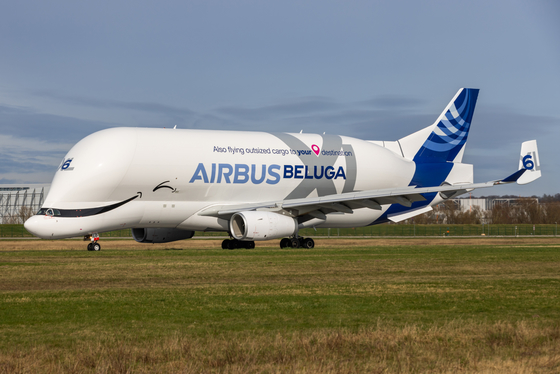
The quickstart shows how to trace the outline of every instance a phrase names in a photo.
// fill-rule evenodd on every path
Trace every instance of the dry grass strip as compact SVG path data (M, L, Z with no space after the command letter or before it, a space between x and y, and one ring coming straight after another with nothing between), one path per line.
M345 329L269 334L241 333L218 336L194 337L178 333L160 340L140 342L131 337L104 336L76 343L71 351L45 346L0 353L0 373L199 373L203 372L228 373L449 373L558 373L560 369L560 327L552 326L543 328L527 322L512 323L500 322L489 324L459 321L453 321L443 325L424 328L415 325L393 328L382 323L353 332Z

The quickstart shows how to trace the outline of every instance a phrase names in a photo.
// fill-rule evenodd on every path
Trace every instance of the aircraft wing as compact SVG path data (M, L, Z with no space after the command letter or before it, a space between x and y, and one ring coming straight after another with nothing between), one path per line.
M505 178L484 183L469 183L428 187L406 186L408 187L362 191L314 197L241 204L210 206L197 213L202 216L210 216L227 218L238 212L256 210L267 210L298 217L308 215L307 219L316 218L326 220L326 214L336 212L352 214L354 209L367 208L378 210L382 210L382 205L398 204L411 209L414 202L428 200L422 195L433 193L440 193L444 199L452 198L478 188L485 188L497 185L512 183L525 184L539 178L541 174L536 141L522 142L520 165L519 170ZM430 205L423 206L388 215L388 219L394 222L398 222L433 209Z
M381 205L392 204L400 204L406 207L411 207L413 202L426 200L423 194L438 192L443 194L447 198L454 197L477 188L491 187L497 184L511 183L517 180L510 177L503 180L482 183L449 185L434 187L417 188L413 186L400 188L373 190L329 195L318 197L304 198L245 204L212 206L201 211L198 215L207 216L228 216L241 211L254 210L272 210L279 209L290 210L294 216L309 214L318 218L324 218L325 213L335 212L352 213L354 209L366 207L372 209L382 210Z

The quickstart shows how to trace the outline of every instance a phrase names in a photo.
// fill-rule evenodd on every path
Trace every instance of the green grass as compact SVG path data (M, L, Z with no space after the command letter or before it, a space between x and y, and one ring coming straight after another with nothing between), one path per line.
M401 324L418 322L432 324L443 319L469 318L516 321L538 314L541 320L560 321L560 257L557 247L444 247L359 248L355 249L282 251L258 250L249 251L197 250L175 251L112 251L108 241L102 253L72 252L0 252L2 262L0 320L3 327L19 327L12 337L24 336L38 325L60 324L89 325L91 321L105 329L120 329L131 323L155 324L161 327L158 333L167 333L196 322L195 331L204 333L209 330L236 331L247 329L280 330L344 326L358 327L381 318Z
M218 361L229 348L243 356L249 348L261 344L274 351L279 338L290 358L286 367L309 369L315 367L300 357L295 340L313 336L328 348L328 341L341 334L341 345L351 352L349 344L360 344L370 348L368 334L398 334L390 339L412 339L417 350L424 335L453 342L453 352L465 350L460 339L467 339L471 351L480 339L489 341L479 353L481 360L499 357L519 361L529 340L539 347L538 352L550 358L552 346L560 346L560 247L554 244L512 245L493 245L485 241L473 246L453 245L414 245L387 247L318 248L311 250L277 250L263 249L231 251L186 249L182 251L160 250L116 250L108 240L100 253L81 251L0 251L0 348L8 369L17 369L18 357L42 350L59 352L60 358L49 361L56 370L68 371L60 359L88 350L94 363L99 363L104 344L114 348L116 343L131 354L157 343L170 345L195 341L200 345L197 358L215 357L217 361L199 363L198 370L235 371L231 360ZM536 333L536 337L523 340L523 347L515 350L519 325ZM259 372L271 362L267 355L257 366L239 366ZM141 364L135 355L126 368L153 367ZM392 372L396 372L397 357L383 362ZM429 370L430 365L418 364L409 368L411 372ZM434 341L429 340L418 355L426 355ZM161 353L154 367L161 369L166 362ZM363 357L358 371L368 368L368 357ZM49 360L40 354L35 360L43 365ZM551 372L560 367L560 361L553 361ZM416 331L413 338L404 338L410 329ZM473 369L467 361L461 368ZM352 343L355 336L365 340ZM343 371L353 372L352 367L345 367ZM216 353L205 352L213 346ZM227 345L237 341L235 349Z

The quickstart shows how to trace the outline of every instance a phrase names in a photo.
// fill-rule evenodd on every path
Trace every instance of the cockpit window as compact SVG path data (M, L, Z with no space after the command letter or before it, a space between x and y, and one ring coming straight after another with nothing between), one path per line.
M61 214L59 210L58 209L48 208L41 208L37 214L35 215L41 215L56 216L60 216Z

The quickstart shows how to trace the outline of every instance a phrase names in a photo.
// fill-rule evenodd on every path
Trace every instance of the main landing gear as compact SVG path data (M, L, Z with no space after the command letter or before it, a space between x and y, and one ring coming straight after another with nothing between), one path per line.
M295 238L283 238L280 242L280 247L281 249L286 248L304 248L309 249L313 249L315 244L313 239L311 238L293 237Z
M251 249L255 248L255 244L254 241L241 241L234 239L227 239L222 242L222 249L229 249L231 250L241 248L247 249Z
M293 237L295 238L283 238L280 242L280 249L289 248L303 248L310 249L314 248L315 244L312 238ZM227 239L222 242L222 249L228 249L230 250L243 248L246 249L251 249L255 248L255 241L241 241L234 239ZM89 245L88 248L89 251Z
M91 242L88 244L87 249L89 251L100 251L101 249L101 245L97 242L99 241L99 237L98 233L93 233L92 235L88 235L84 236L84 241L90 240Z

